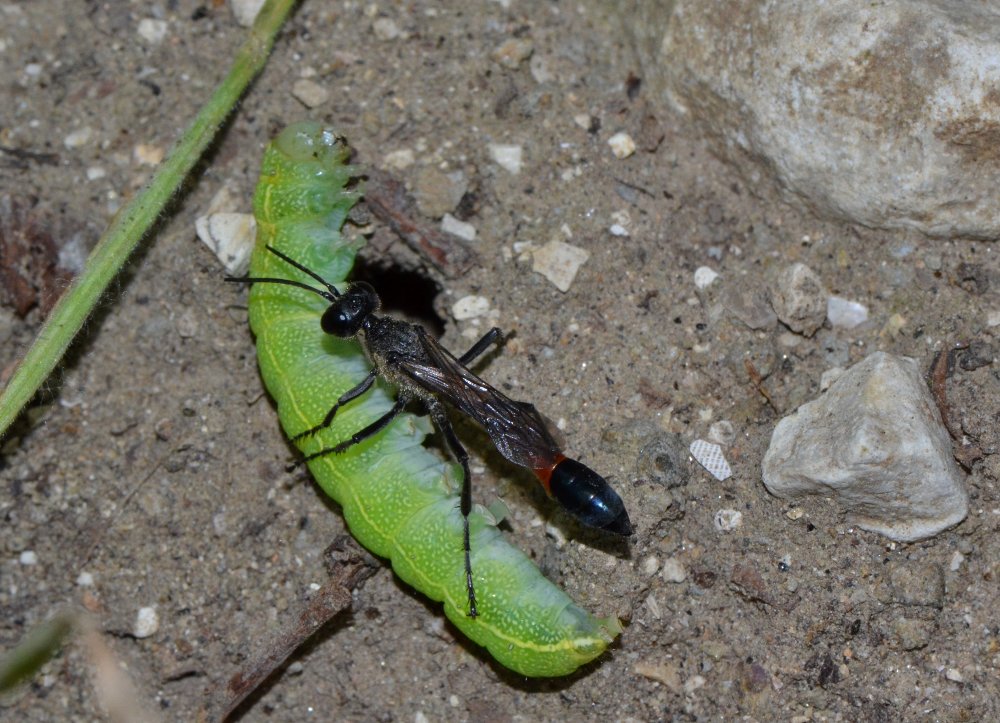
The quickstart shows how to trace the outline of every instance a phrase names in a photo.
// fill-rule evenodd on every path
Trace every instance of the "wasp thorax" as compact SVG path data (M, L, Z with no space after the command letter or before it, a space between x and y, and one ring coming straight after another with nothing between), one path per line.
M362 329L367 319L379 309L379 299L373 287L365 282L356 282L351 285L344 294L337 298L324 313L321 319L321 326L324 332L341 338L353 337Z

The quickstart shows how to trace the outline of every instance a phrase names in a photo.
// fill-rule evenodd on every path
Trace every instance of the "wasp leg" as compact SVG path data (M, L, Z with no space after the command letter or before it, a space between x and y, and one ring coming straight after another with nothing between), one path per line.
M493 327L466 352L459 358L459 362L466 366L483 353L493 344L503 340L503 333L501 329L497 327Z
M477 609L471 565L471 554L469 516L471 512L472 503L471 496L471 481L468 454L455 433L443 405L435 401L427 401L427 407L431 417L435 424L442 433L450 450L462 467L464 476L461 490L460 509L463 519L463 536L464 558L470 617L477 617Z
M345 404L360 396L370 389L374 382L377 376L377 370L373 368L362 382L342 395L328 412L321 423L292 437L291 440L294 443L304 438L308 437L325 428L329 427L339 409Z
M373 436L387 427L402 410L410 399L401 395L390 410L370 424L355 433L348 439L333 446L305 456L300 463L304 463L325 455L342 453L349 448Z

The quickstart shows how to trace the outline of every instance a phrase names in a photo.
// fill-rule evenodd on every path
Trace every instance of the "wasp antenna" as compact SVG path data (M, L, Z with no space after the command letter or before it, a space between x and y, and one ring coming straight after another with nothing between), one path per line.
M316 288L302 282L290 279L246 276L242 277L235 277L227 276L224 280L228 282L267 283L272 283L290 286L306 290L321 296L332 303L339 295L325 290Z
M340 292L336 287L328 282L318 274L283 253L270 245L266 245L267 250L295 268L311 277L320 283L335 297L340 297Z

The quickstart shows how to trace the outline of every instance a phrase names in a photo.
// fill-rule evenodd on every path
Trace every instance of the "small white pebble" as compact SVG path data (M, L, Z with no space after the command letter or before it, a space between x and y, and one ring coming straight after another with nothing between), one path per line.
M28 63L23 69L25 74L30 77L37 77L41 75L42 71L42 65L37 63Z
M97 166L93 166L86 169L86 175L87 179L91 181L98 180L106 176L106 171L101 167Z
M1000 310L992 310L987 313L987 326L993 327L1000 326Z
M674 583L681 583L685 581L687 576L686 569L682 562L675 558L668 558L664 563L661 573L661 577L667 582Z
M390 18L380 17L373 22L372 27L375 36L380 40L386 41L395 39L399 37L401 32L395 21Z
M646 598L645 603L650 613L654 619L658 620L662 618L662 609L657 599L654 595L650 595Z
M244 27L249 27L254 21L265 0L230 0L230 4L232 12L238 24Z
M659 567L659 560L654 556L647 556L642 562L642 570L645 575L650 576L655 574Z
M522 146L510 144L489 144L489 152L493 161L512 174L516 176L520 172L522 165L523 151Z
M720 420L710 425L707 436L708 441L720 445L730 445L735 441L736 433L734 426L729 420Z
M800 519L804 516L804 509L797 507L795 507L788 510L785 514L787 518L793 521Z
M458 708L461 704L459 697L453 694L449 696L448 702L450 706L454 708Z
M386 154L383 158L383 163L386 167L398 170L403 170L413 165L415 161L415 155L413 150L408 148L404 148L398 150L392 151Z
M31 566L37 564L38 560L36 553L31 550L25 550L20 553L19 558L20 565Z
M470 295L461 298L455 302L452 308L452 315L457 320L465 320L482 316L488 313L490 309L490 302L488 298L482 296Z
M155 634L159 627L159 620L158 615L154 606L143 607L138 610L133 631L133 636L140 639L149 637Z
M616 223L610 226L609 230L612 235L620 237L628 237L629 233L627 229L620 224Z
M138 22L137 31L140 37L150 43L157 44L161 42L165 37L167 33L168 27L167 21L160 19L144 18Z
M551 241L533 252L533 270L546 278L561 291L566 292L572 284L579 269L589 258L590 254L584 249L559 241Z
M216 213L208 216L198 217L195 222L196 234L212 251L230 274L238 276L246 273L254 243L255 233L255 222L252 214L234 213Z
M64 138L64 146L69 149L79 148L89 143L93 136L93 130L89 127L83 127L70 132Z
M684 682L684 689L685 693L689 694L702 687L705 685L706 681L704 677L699 675L695 675Z
M868 309L863 304L836 296L830 296L827 300L827 317L833 326L848 329L854 328L868 319Z
M327 88L310 79L299 79L294 82L291 92L295 98L308 108L314 108L324 104L329 100L330 94Z
M587 113L581 113L573 116L574 123L584 130L589 130L592 125L592 116Z
M142 165L156 166L162 161L166 151L162 147L151 144L137 144L133 150L133 157L135 161Z
M562 549L568 541L560 528L550 522L546 522L544 527L546 535L553 539L555 542L557 549Z
M441 221L441 229L445 232L455 235L467 241L475 241L477 233L475 225L460 220L449 213L445 213Z
M694 281L696 288L703 289L709 286L718 278L719 274L712 269L706 266L700 266L694 273Z
M961 672L956 668L947 668L945 672L945 676L948 680L959 683L964 683L965 679Z
M949 568L952 571L958 571L965 559L965 557L960 551L955 551L952 556L950 561Z
M93 586L94 582L94 577L90 572L82 571L78 576L76 580L76 584L81 587L89 587Z
M736 510L730 509L722 509L715 513L713 521L716 529L722 532L729 532L739 527L742 522L742 513Z
M624 159L632 155L636 149L635 143L631 136L623 131L615 134L610 137L607 142L614 156L619 159Z

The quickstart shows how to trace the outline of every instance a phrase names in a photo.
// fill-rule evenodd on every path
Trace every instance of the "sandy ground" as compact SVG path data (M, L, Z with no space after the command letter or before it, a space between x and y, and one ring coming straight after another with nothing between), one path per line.
M476 458L475 495L485 503L499 494L512 510L507 534L584 607L628 621L623 636L600 662L565 680L527 681L506 672L444 622L438 610L383 569L355 592L353 611L330 626L245 711L243 720L538 720L567 719L987 720L1000 717L1000 634L996 614L1000 554L996 448L997 369L989 347L956 366L948 385L953 411L969 436L990 452L967 476L972 512L961 526L925 543L904 545L852 528L825 502L803 504L800 518L760 484L760 463L776 419L818 394L821 373L882 348L930 363L935 350L961 340L996 345L987 314L999 311L996 250L992 244L942 241L830 225L789 207L719 162L686 122L648 104L623 35L573 3L463 2L373 4L306 0L278 40L274 57L202 168L117 285L52 383L50 402L26 417L0 458L0 648L67 605L90 612L147 710L165 720L193 720L206 698L282 628L315 585L327 581L322 552L344 528L337 508L300 472L286 471L292 456L257 374L241 289L224 283L218 260L194 237L194 219L225 184L247 211L263 146L282 125L309 116L332 124L352 142L359 163L384 167L387 154L410 148L416 163L393 173L416 190L435 186L429 170L465 172L470 192L458 212L477 229L478 264L461 278L447 279L387 242L380 228L365 257L370 277L412 291L399 302L410 314L438 317L445 345L461 349L492 320L456 322L447 311L463 295L484 295L517 340L489 361L484 376L564 423L567 449L610 477L625 498L638 532L627 549L603 544L562 517L523 472L503 463L475 429L461 430ZM222 74L243 33L222 1L0 3L0 145L33 154L0 153L2 189L38 203L28 214L68 257L93 241L125 197L132 195ZM720 303L733 288L766 288L768 276L794 260L809 263L832 292L869 305L871 321L852 331L825 329L809 340L779 326L752 332ZM102 719L83 644L73 643L0 709L5 720ZM590 251L589 259L566 294L535 272L514 245L556 239ZM720 419L731 422L737 437L725 450L735 475L719 483L682 453ZM9 365L38 329L39 308L22 317L0 308L0 368ZM515 176L490 160L490 143L522 145L525 167ZM530 42L534 55L508 67L490 54L511 39ZM304 77L329 91L329 99L308 110L290 91ZM613 157L606 140L624 129L641 147L625 160ZM138 610L155 607L158 623L149 637L134 636ZM742 525L721 533L712 522L720 508L741 511ZM695 289L694 270L704 264L721 274L706 290ZM744 360L763 373L773 406L752 386Z

